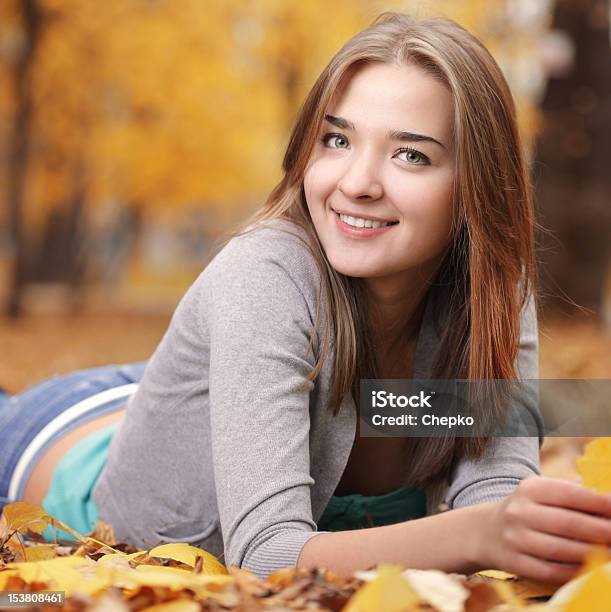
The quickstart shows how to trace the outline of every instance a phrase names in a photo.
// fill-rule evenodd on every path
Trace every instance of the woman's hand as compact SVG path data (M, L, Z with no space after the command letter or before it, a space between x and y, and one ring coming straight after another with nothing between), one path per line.
M587 552L596 544L611 545L611 495L601 495L576 483L544 477L532 477L522 481L513 494L493 505L490 520L480 532L480 558L486 565L527 577L550 582L563 583L574 577Z

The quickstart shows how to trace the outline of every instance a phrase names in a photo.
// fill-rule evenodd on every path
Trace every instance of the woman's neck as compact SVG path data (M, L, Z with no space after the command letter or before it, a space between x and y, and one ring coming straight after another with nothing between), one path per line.
M426 301L425 292L417 296L411 294L409 303L398 301L373 302L370 309L370 315L373 347L377 370L377 377L385 379L412 378L419 331L422 321Z
M423 316L429 282L391 288L386 284L375 279L367 279L366 283L371 327L375 346L380 350L391 350L396 344L413 343L417 338Z

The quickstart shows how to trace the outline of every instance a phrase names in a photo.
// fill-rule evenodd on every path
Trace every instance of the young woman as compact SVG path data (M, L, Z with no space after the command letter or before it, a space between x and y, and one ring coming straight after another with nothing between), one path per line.
M415 21L401 14L385 14L343 46L320 76L298 116L284 160L284 177L264 206L222 249L181 300L166 334L148 364L98 369L52 380L5 402L0 418L43 420L1 452L3 496L43 502L48 511L90 529L98 516L112 525L118 538L142 547L170 541L191 542L263 577L284 566L324 566L341 575L382 562L464 573L492 566L531 577L561 582L571 578L592 542L611 543L611 496L599 496L577 484L538 477L538 438L368 438L359 436L357 410L360 378L417 378L512 379L537 377L537 331L534 300L533 207L512 99L500 70L485 48L461 27L448 20ZM433 514L444 499L452 511ZM117 410L129 395L127 411Z

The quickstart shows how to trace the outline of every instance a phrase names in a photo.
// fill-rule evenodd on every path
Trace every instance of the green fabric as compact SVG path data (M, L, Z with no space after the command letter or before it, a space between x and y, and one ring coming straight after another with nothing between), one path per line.
M120 423L116 423L86 436L71 448L58 463L53 473L51 483L43 504L44 510L83 535L93 531L99 515L97 507L90 496L107 458L109 444ZM74 540L66 531L49 528L43 534L47 541L53 541L55 532L58 539Z
M424 517L426 513L426 495L424 491L411 488L401 488L386 494L377 496L366 496L358 494L343 496L332 496L318 523L318 531L337 531L361 529L369 527L393 524L412 519Z

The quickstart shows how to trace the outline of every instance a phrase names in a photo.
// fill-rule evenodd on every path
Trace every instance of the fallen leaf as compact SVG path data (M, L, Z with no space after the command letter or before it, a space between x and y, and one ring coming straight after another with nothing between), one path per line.
M578 576L558 589L554 595L549 601L550 605L555 605L561 608L579 595L578 601L587 601L588 593L597 592L607 601L611 598L611 563L609 555L605 547L593 547L586 557L583 565ZM610 581L605 588L606 582L600 577L605 573ZM589 585L585 592L581 591L588 583ZM596 574L597 577L591 582L591 577ZM589 608L583 608L585 611Z
M46 530L49 525L67 532L80 541L85 542L86 538L65 524L51 516L40 506L21 501L5 505L2 512L6 522L5 524L3 521L1 529L10 533L14 531L24 533L29 530L35 533L41 533Z
M497 580L514 580L516 577L516 575L500 570L491 569L487 570L483 570L477 573L476 576L481 576L487 578L491 578Z
M499 581L506 582L510 585L513 592L517 597L523 600L544 597L548 597L554 594L558 587L556 584L537 581L518 576L510 573L499 570L485 570L479 572L475 575L489 582Z
M30 562L53 559L53 558L57 557L56 546L52 544L40 544L42 545L30 546L25 547L25 561Z
M462 612L464 609L464 605L470 594L469 590L457 580L441 571L435 570L420 570L408 569L402 574L416 594L424 601L431 605L440 612Z
M89 534L88 533L89 537L96 539L105 543L110 546L114 547L117 543L114 533L114 531L111 525L101 520L97 520L94 531Z
M29 530L38 533L42 533L48 526L50 517L41 506L35 506L25 502L14 502L3 507L3 515L6 521L4 529L9 532L15 531L22 532Z
M611 438L605 437L595 439L587 444L584 450L584 454L576 460L577 469L583 480L584 485L596 491L601 494L611 493Z
M205 574L228 574L227 569L215 556L204 550L185 543L176 543L172 544L167 544L158 546L149 551L150 556L177 560L190 566L195 567L198 557L203 558L203 566L200 573Z
M563 609L564 612L609 612L609 601L611 597L611 576L606 566L601 566L584 577L585 579L583 583L577 591L569 600L565 605Z
M65 591L67 595L78 592L88 594L92 594L108 586L108 582L95 576L95 573L87 572L87 568L95 568L95 562L85 557L70 557L57 557L53 559L30 562L11 563L7 565L8 571L15 570L10 573L20 576L27 584L37 581L48 582L52 589Z
M465 585L470 592L464 608L465 612L486 612L503 603L503 599L492 585L488 582L480 582L468 583Z
M402 575L402 568L394 565L380 565L376 577L365 585L350 598L343 612L371 612L379 610L386 612L404 612L408 610L417 608L421 600Z

